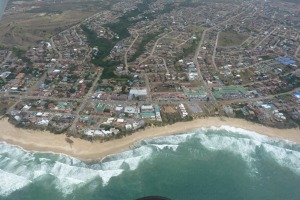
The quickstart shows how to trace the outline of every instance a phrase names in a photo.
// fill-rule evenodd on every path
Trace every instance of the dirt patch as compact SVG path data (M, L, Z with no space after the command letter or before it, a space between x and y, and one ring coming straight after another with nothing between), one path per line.
M169 113L173 113L177 112L175 108L171 106L163 106L163 108L164 112Z

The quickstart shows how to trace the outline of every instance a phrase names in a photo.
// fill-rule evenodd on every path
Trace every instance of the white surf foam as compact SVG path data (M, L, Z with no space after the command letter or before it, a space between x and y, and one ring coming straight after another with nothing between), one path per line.
M200 143L208 149L215 151L220 150L225 150L241 156L242 158L250 163L254 160L253 155L255 151L256 146L261 144L260 142L253 140L252 140L245 138L236 138L225 136L213 135L199 134L196 136L200 139Z
M56 188L60 190L65 194L69 194L73 192L76 188L81 187L85 185L93 180L97 177L101 177L103 186L106 186L109 182L109 181L112 177L120 175L123 171L122 169L108 170L92 170L94 169L72 166L58 162L56 162L53 168L50 173L55 177L57 178L56 184Z
M6 176L3 182L0 178L0 195L8 195L14 191L22 188L44 175L50 174L56 177L55 183L57 189L61 190L63 194L70 194L77 188L85 185L98 178L102 178L102 185L106 186L112 178L121 175L126 169L124 164L128 165L130 170L136 170L142 162L150 158L155 150L160 150L169 149L176 151L181 143L187 142L189 138L193 137L198 138L201 144L208 149L212 151L225 150L239 155L250 164L249 166L253 167L253 162L255 159L256 148L263 146L267 153L273 156L276 161L283 166L286 166L294 170L295 172L300 173L300 166L299 162L300 154L298 151L291 151L284 148L277 147L273 145L274 139L272 144L269 144L270 140L266 137L254 132L228 126L223 126L219 128L213 127L209 129L200 129L184 134L145 140L140 142L141 146L131 150L107 157L99 163L93 165L89 165L77 159L65 155L53 156L51 159L47 158L41 158L41 154L36 158L34 153L25 151L19 148L5 144L0 144L0 153L1 157L0 166L0 176ZM234 132L239 134L209 134L209 130ZM240 137L237 135L243 135L248 137Z
M199 130L204 130L206 133L208 130L223 131L224 131L236 133L240 135L244 135L250 137L252 139L260 141L264 141L268 139L271 139L266 136L260 134L253 131L246 130L241 128L233 127L225 125L223 125L219 127L215 127L213 126L209 128L202 128Z
M83 168L74 166L70 166L70 165L58 162L55 162L55 163L53 167L48 173L53 175L56 179L56 188L60 190L65 194L69 194L73 192L73 190L83 185L91 180L95 177L97 176L97 175L94 170L89 169L87 168Z
M184 134L172 135L165 137L161 137L150 139L145 140L143 141L147 144L164 144L177 145L184 142L195 133L186 133Z
M31 183L32 182L28 180L23 177L15 175L16 174L9 173L0 169L1 184L0 185L0 195L2 196L6 196L19 189L22 188Z
M208 149L213 151L224 150L228 151L241 156L247 163L252 171L257 172L253 161L256 161L256 149L262 147L263 147L268 154L280 165L288 168L294 172L300 175L300 152L298 151L287 149L288 146L292 147L295 143L277 139L270 138L252 131L244 130L244 129L227 126L216 127L206 128L201 129L194 135L200 139L200 143ZM212 134L208 134L209 130L233 132L239 134L237 135L227 135L217 134L219 135ZM248 137L239 137L237 136L239 135L242 136L246 135Z
M138 148L118 154L110 156L107 160L93 165L89 165L77 159L64 155L56 154L49 156L52 158L42 157L50 154L45 154L28 152L17 147L2 143L0 148L1 154L0 169L4 172L9 174L6 179L0 181L0 186L2 183L1 195L5 194L7 195L16 190L20 189L30 183L35 181L37 179L43 178L44 175L52 175L55 179L54 183L56 188L66 195L72 193L76 188L81 187L89 183L96 178L101 178L103 187L107 185L112 177L119 176L125 169L123 164L126 163L130 170L135 170L142 161L150 157L152 153L152 149L149 147L142 146ZM15 189L8 190L8 188L15 183L13 182L9 185L7 180L13 180L13 177L20 177L15 180L19 180L19 184L14 184L16 185ZM7 181L4 184L3 181Z
M140 146L140 147L127 151L118 154L112 155L107 157L102 161L101 166L103 170L114 170L121 169L124 162L128 165L130 170L134 170L137 169L138 165L143 161L151 156L153 151L150 147L144 146Z
M295 173L299 175L300 175L300 152L291 150L288 150L283 148L268 144L263 144L263 146L266 152L280 165L284 167L286 167L293 171Z
M113 170L120 169L120 168L124 161L125 160L121 159L119 160L114 160L106 162L103 162L101 165L103 170Z
M138 157L133 157L125 159L124 162L128 164L130 170L134 170L137 169L137 168L142 160L143 160L143 157L141 156L136 156Z
M117 169L119 170L105 170L107 171L99 170L98 173L100 177L101 177L103 186L106 186L109 182L112 177L115 177L121 175L123 171L122 169Z
M159 150L170 149L174 151L176 151L178 147L178 145L174 145L162 144L155 144L157 145L152 145L154 146Z

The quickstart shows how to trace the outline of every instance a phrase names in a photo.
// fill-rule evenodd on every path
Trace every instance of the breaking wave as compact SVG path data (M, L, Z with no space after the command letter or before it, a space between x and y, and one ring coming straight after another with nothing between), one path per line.
M29 152L17 147L9 145L5 143L0 143L0 196L6 196L31 184L37 181L50 176L53 177L52 182L59 191L64 195L70 194L75 190L84 186L92 182L96 182L103 187L107 186L112 178L119 176L125 171L132 171L137 169L141 163L148 159L152 159L154 153L159 153L163 151L176 153L182 148L192 142L204 148L208 151L226 151L239 156L247 163L250 169L257 171L255 165L258 158L258 152L266 154L281 166L289 169L300 176L300 145L295 143L273 139L261 135L254 132L227 126L223 126L219 128L214 127L197 129L188 133L144 140L135 144L135 148L118 154L107 156L103 160L93 164L89 164L75 158L66 155L60 154L33 152Z

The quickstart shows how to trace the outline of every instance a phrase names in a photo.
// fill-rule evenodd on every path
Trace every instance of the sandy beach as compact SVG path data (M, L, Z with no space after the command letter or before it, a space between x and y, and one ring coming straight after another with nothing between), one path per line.
M164 136L181 133L198 128L204 127L206 128L214 126L219 127L225 125L252 131L271 137L287 140L300 143L300 129L277 129L268 127L250 122L240 119L211 117L212 118L198 119L187 122L179 122L175 124L161 127L148 128L121 139L101 143L95 140L93 143L80 139L70 138L75 142L71 145L65 141L66 135L55 135L52 133L45 131L36 131L17 128L10 124L6 118L0 120L0 141L4 141L10 144L19 146L26 150L34 151L62 153L84 160L93 160L100 159L108 155L128 150L135 142L145 139Z

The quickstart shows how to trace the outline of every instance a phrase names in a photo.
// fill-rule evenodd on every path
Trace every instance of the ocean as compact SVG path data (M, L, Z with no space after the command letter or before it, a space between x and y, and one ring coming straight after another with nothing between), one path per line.
M55 199L80 200L133 200L145 196L155 195L168 197L173 200L300 200L300 144L269 138L246 130L225 126L220 128L199 129L178 135L144 140L136 144L134 149L106 157L101 161L96 161L92 163L87 163L66 155L26 151L18 147L9 145L3 142L0 143L0 200L51 200Z

